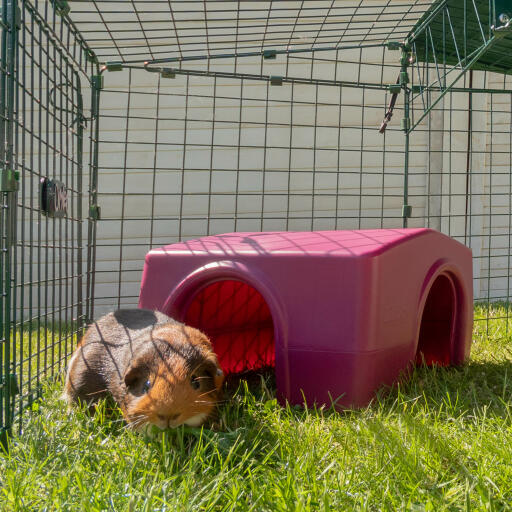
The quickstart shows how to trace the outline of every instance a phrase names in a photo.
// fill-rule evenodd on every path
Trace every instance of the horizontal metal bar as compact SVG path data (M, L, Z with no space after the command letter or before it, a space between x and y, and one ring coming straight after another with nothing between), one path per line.
M183 56L150 60L145 60L144 63L149 66L159 64L192 61L226 59L226 58L235 59L247 57L264 57L264 50L259 51L239 52L230 53L216 54L207 54ZM301 53L313 53L331 51L368 48L385 47L388 42L347 45L339 45L314 48L303 48L280 50L274 50L276 55L291 55ZM265 50L271 50L271 47Z

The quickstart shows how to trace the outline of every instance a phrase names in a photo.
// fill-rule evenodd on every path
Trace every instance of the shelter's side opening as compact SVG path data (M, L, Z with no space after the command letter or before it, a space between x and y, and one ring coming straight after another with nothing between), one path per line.
M452 345L454 341L454 324L456 312L456 296L452 281L445 275L440 275L434 282L431 288L425 304L422 316L416 355L416 364L425 364L429 366L436 364L442 366L447 366L450 362L450 354Z

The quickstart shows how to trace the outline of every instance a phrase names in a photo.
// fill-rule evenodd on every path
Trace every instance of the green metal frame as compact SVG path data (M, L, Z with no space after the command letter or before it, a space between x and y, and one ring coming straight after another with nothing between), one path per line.
M84 326L94 318L96 302L104 299L119 307L137 297L124 295L123 280L135 270L125 264L127 247L148 249L161 243L156 226L159 221L175 224L177 240L186 237L186 223L198 220L185 212L188 198L205 200L204 234L215 232L215 222L227 220L224 214L214 214L215 172L234 172L234 186L221 194L233 200L233 229L243 229L245 220L256 221L261 231L277 224L284 229L294 229L296 220L306 221L313 230L318 220L332 228L365 227L366 219L383 228L388 220L395 226L417 225L420 218L430 225L432 216L448 224L444 231L471 245L473 214L471 210L473 176L479 173L472 168L473 121L472 100L476 93L501 94L512 96L512 89L505 79L502 88L489 88L485 78L474 88L473 73L497 72L512 75L511 3L504 0L436 0L429 8L419 0L403 3L404 11L386 17L386 8L361 2L356 8L334 1L328 7L300 6L296 11L280 4L218 2L158 2L158 8L174 27L164 41L152 24L160 22L144 15L147 2L131 0L122 3L123 12L132 14L129 31L138 30L140 46L103 16L115 14L115 4L27 0L1 0L0 129L0 441L4 441L22 410L38 396L42 379L58 375ZM447 176L424 173L429 180L449 179L448 193L440 192L439 202L448 201L448 214L430 213L430 196L423 217L416 212L418 172L413 136L427 130L429 139L427 159L431 158L431 116L451 109L454 94L468 97L467 145L462 149L451 140L452 124L440 134L449 140L449 149L440 151L449 162ZM151 176L151 192L127 192L127 181L137 166L130 161L130 105L138 91L131 84L132 78L145 73L155 74L155 90L143 92L154 96L155 110L143 119L154 123L153 164L146 169ZM205 121L195 118L190 104L199 97L190 84L199 76L212 86L205 99L212 105L211 139L198 144L210 151L207 181L199 192L187 188L188 156L195 147L187 132L187 124ZM261 191L247 192L243 186L244 174L255 171L241 158L245 116L246 84L259 84L264 121L252 123L264 131L263 141L254 146L262 157ZM182 159L175 169L158 162L161 103L166 96L165 79L182 79L183 89L176 100L183 109L176 119L164 119L183 123ZM215 136L222 127L219 113L220 83L229 78L240 84L237 117L229 122L238 139L225 147L236 154L236 170L219 170L214 166ZM33 184L47 174L67 184L72 211L63 219L42 218ZM98 152L112 142L125 144L119 192L102 192ZM110 115L99 107L111 94L127 95L126 129L118 141L101 140L100 121ZM372 174L363 167L364 156L381 157L380 188L373 196L380 200L380 213L369 219L363 218L363 181ZM451 169L455 153L466 152L465 197L463 233L452 231L452 179L460 177L461 169ZM293 151L300 151L313 158L311 191L293 191ZM365 115L376 112L375 101L388 105L388 125L375 149L364 148L364 140L379 128L365 126ZM289 108L289 147L274 147L271 130L282 125L271 118L274 103ZM315 169L322 150L321 129L336 140L337 164L328 173ZM117 273L117 297L98 297L96 278L102 272ZM118 249L118 269L96 269L97 247ZM127 202L133 195L151 201L151 216L128 215ZM120 243L97 242L98 232L110 222L121 224ZM134 242L127 240L126 222L148 222L148 237ZM356 106L345 95L347 90L359 99L360 119L354 126L343 126L343 115ZM156 179L165 172L176 173L178 186L170 191L160 191ZM119 92L108 88L108 72L125 73L127 89ZM164 199L178 203L177 213L156 218L156 201ZM274 170L267 162L273 150L288 151L288 163ZM322 126L320 108L338 109L338 126ZM347 147L343 139L343 129L360 131L361 147ZM185 22L197 19L198 8L203 9L205 32L198 36ZM101 215L100 203L120 198L120 213ZM292 131L305 128L313 132L313 141L295 143ZM335 219L317 212L317 205L328 200L335 203ZM380 80L366 75L364 69L382 57ZM299 218L293 214L293 201L310 201L310 209ZM240 71L239 63L260 60L259 74ZM476 257L488 262L487 289L491 288L491 234L487 253ZM286 183L286 193L266 190L266 179ZM299 121L294 117L297 104L311 110L311 118ZM386 173L387 158L403 159L398 172ZM261 201L255 212L243 214L244 199ZM340 92L335 101L322 99L322 87ZM490 109L490 134L502 136L492 117L501 114ZM330 74L315 74L316 62L330 63ZM299 99L300 86L314 92L315 101ZM322 191L321 180L331 181L335 175L334 193ZM83 113L82 88L90 97L90 114ZM511 253L512 215L508 213L508 259ZM353 205L346 217L340 212L343 199ZM388 65L386 52L396 50L396 65ZM267 204L279 201L281 210L272 216ZM488 177L491 200L495 178L491 168ZM84 162L83 145L89 137L88 162ZM344 70L356 67L356 77L344 77ZM83 166L89 166L89 183L83 183ZM391 180L398 191L386 192L386 180ZM47 89L47 97L35 98L36 90ZM296 73L296 63L306 64L306 71ZM400 116L399 122L390 122L394 108ZM342 160L355 162L347 172ZM366 26L358 17L375 20ZM227 33L218 37L219 26ZM352 189L346 193L344 179ZM277 73L272 65L283 65ZM510 300L509 285L504 298Z
M0 356L0 442L5 443L6 437L12 423L16 386L16 378L11 363L11 343L12 293L14 246L16 238L16 196L17 182L13 179L14 167L13 149L15 90L15 59L19 25L19 16L15 0L3 0L2 5L1 42L0 95L0 164L2 168L2 180L0 193L2 198L2 202L0 214L0 238L1 242L0 265L0 341L1 345Z
M98 67L93 53L71 23L59 17L65 14L65 10L54 10L50 4L20 0L3 0L1 16L0 119L0 193L2 204L0 215L0 442L4 445L21 412L39 396L44 379L59 375L86 323L87 297L83 222L83 145L88 122L83 112L82 84ZM67 199L67 211L57 217L44 215L40 207L39 181L44 178L56 179L63 183ZM97 167L97 158L89 163L91 175ZM96 121L91 119L88 126L94 130ZM95 143L90 144L96 154ZM95 244L92 236L89 246Z
M505 2L490 2L486 0L440 0L424 16L410 34L404 47L410 56L409 61L411 65L413 100L420 97L423 107L423 113L418 116L410 126L409 131L414 130L443 98L448 91L452 90L469 69L507 73L512 73L512 59L509 54L512 47L512 25L506 12L499 9L506 9ZM429 101L427 92L440 91L434 101Z

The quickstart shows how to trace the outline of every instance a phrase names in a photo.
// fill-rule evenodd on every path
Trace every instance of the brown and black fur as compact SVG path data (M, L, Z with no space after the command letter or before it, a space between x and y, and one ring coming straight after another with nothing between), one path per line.
M66 379L64 395L69 403L81 401L93 406L101 397L111 396L120 407L127 422L136 429L151 423L163 428L177 426L181 424L200 425L211 415L218 399L223 380L223 375L208 338L199 331L176 321L161 313L142 309L126 309L107 314L91 325L70 360Z

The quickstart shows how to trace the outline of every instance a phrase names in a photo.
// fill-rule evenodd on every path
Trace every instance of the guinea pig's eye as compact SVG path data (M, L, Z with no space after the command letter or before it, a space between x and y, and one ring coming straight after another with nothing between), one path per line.
M144 384L142 388L142 392L145 393L147 393L151 387L151 383L148 379Z
M194 389L197 390L200 388L200 382L199 378L195 375L192 375L191 378L191 384Z

